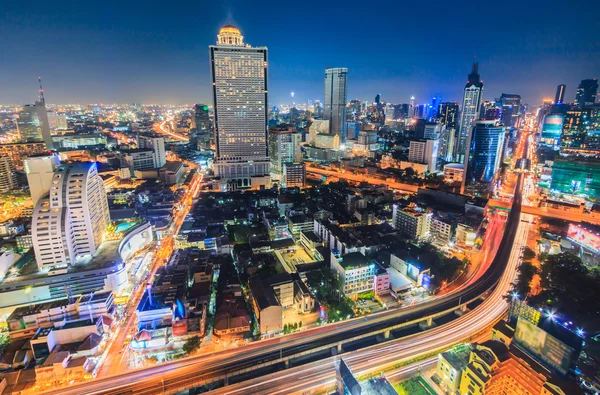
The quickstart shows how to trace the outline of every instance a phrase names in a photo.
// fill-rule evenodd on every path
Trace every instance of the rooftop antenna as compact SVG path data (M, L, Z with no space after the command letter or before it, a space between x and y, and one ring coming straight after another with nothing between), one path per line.
M39 100L41 103L45 103L44 94L42 86L41 77L38 77L39 85L39 91L38 96Z

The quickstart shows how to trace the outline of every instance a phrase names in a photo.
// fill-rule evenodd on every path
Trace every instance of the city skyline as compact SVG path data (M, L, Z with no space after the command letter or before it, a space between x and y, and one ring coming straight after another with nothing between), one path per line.
M138 5L122 5L116 13L108 6L91 14L83 5L70 6L37 4L13 5L9 7L0 31L5 39L7 52L14 55L3 61L4 77L0 104L22 104L34 102L38 75L43 77L49 104L86 103L126 103L131 102L175 104L210 102L210 79L206 51L218 30L230 20L250 38L249 44L270 47L270 65L271 105L289 103L289 93L294 90L296 102L304 103L309 99L322 101L322 75L326 67L347 67L349 71L348 99L372 100L378 92L386 102L403 103L415 94L417 103L428 103L434 95L444 100L460 102L466 74L476 54L486 88L484 99L493 99L506 92L521 94L525 103L536 104L544 97L553 97L557 84L567 84L565 100L572 103L579 81L595 77L600 59L600 47L592 40L593 12L579 15L575 9L561 9L561 19L547 27L541 21L555 17L555 8L526 4L508 20L486 8L464 10L439 2L433 5L442 12L417 18L402 18L402 15L419 14L420 10L409 5L385 15L367 7L359 13L329 4L318 10L266 4L260 13L248 3L208 5L196 12L179 13L177 8L158 11ZM461 41L463 26L468 22L470 31L484 31L467 41ZM503 34L499 36L484 33L493 23L503 23ZM359 22L355 35L347 21L354 18ZM22 37L34 37L28 46L18 45ZM339 17L330 22L326 17L334 10ZM306 26L315 26L315 32L305 31ZM396 17L403 23L401 30L397 28ZM341 37L333 32L347 30ZM279 19L277 11L287 16ZM569 22L578 17L576 25Z

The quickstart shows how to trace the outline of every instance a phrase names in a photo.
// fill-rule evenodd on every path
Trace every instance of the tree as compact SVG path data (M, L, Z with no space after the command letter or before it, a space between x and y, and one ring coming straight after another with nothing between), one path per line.
M529 261L534 258L536 257L536 255L534 251L530 248L528 247L524 247L523 250L523 260L525 261Z
M513 284L513 288L519 295L523 297L527 296L530 292L531 288L530 284L532 280L534 275L538 273L537 268L531 263L527 261L522 262L518 269L518 274L516 283Z
M303 327L302 326L302 321L300 321L299 324L299 328Z
M184 343L182 350L187 354L190 354L199 349L201 342L201 340L200 336L194 336L190 338Z
M574 288L577 288L577 281L589 274L581 259L574 255L569 253L562 253L560 254L552 255L548 257L541 267L541 283L542 287L551 291L559 293L564 293Z

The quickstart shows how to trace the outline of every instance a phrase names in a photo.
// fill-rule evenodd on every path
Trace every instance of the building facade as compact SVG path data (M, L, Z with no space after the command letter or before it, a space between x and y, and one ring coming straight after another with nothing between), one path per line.
M217 45L209 46L213 98L215 114L216 142L215 175L220 178L220 189L233 189L253 187L264 187L270 184L267 122L268 116L267 47L254 47L244 44L243 37L238 29L230 25L222 28L218 35Z
M11 157L0 157L0 192L6 192L13 189L17 188L17 181L15 169L10 158Z
M59 163L58 157L52 153L51 155L47 155L31 157L24 160L24 168L27 178L30 194L32 198L33 207L35 207L40 198L47 194L50 190L55 169Z
M483 88L483 84L478 73L478 62L473 62L472 70L468 77L468 81L465 87L463 101L460 116L458 142L456 146L455 158L458 162L462 162L462 158L464 158L467 149L468 139L474 119L475 121L478 117L482 100Z
M302 161L301 144L302 136L290 124L269 129L269 150L271 154L270 158L271 164L271 178L274 180L281 180L284 170L284 165L287 163L297 163Z
M45 270L77 264L80 259L89 258L94 254L104 238L110 219L108 204L103 182L97 171L96 163L77 163L57 167L54 173L51 187L49 193L40 199L34 209L32 224L32 236L37 264L40 270Z
M481 196L488 196L491 192L498 175L498 171L502 158L502 151L504 146L505 134L505 127L496 121L485 121L476 121L468 140L465 163L465 172L463 192L466 190L470 193Z
M21 110L17 122L18 130L21 142L44 142L49 149L53 146L48 117L44 100L40 101L37 101L33 104L24 105Z
M32 143L16 143L4 144L0 145L0 156L7 156L11 158L13 165L17 168L22 168L24 165L24 159L28 157L46 153L47 151L45 142L34 142Z
M345 142L347 135L346 113L347 91L347 78L348 68L328 68L325 70L324 89L324 108L323 119L330 121L328 134L338 136L340 143Z
M140 135L138 138L138 147L144 149L151 149L153 153L154 165L155 168L159 168L165 165L166 161L165 141L164 137L154 136L150 136Z

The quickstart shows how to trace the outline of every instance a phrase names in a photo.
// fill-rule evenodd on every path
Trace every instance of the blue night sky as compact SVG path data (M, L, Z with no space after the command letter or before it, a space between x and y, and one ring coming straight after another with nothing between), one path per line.
M480 73L485 84L484 99L493 99L503 92L521 94L526 102L538 105L543 97L553 97L557 83L567 83L567 100L572 101L580 79L600 77L600 41L598 37L599 1L586 0L577 3L553 0L512 2L490 1L303 1L132 1L43 1L31 0L4 5L0 18L0 104L19 104L31 102L36 98L38 74L42 76L48 103L180 103L209 102L208 44L214 44L219 28L230 20L241 30L247 44L269 47L270 105L289 103L289 92L296 92L296 102L323 98L323 70L328 67L349 67L349 97L372 100L380 92L383 100L395 103L408 102L410 95L415 95L417 103L429 102L432 96L441 95L444 100L459 101L475 54L480 62Z

